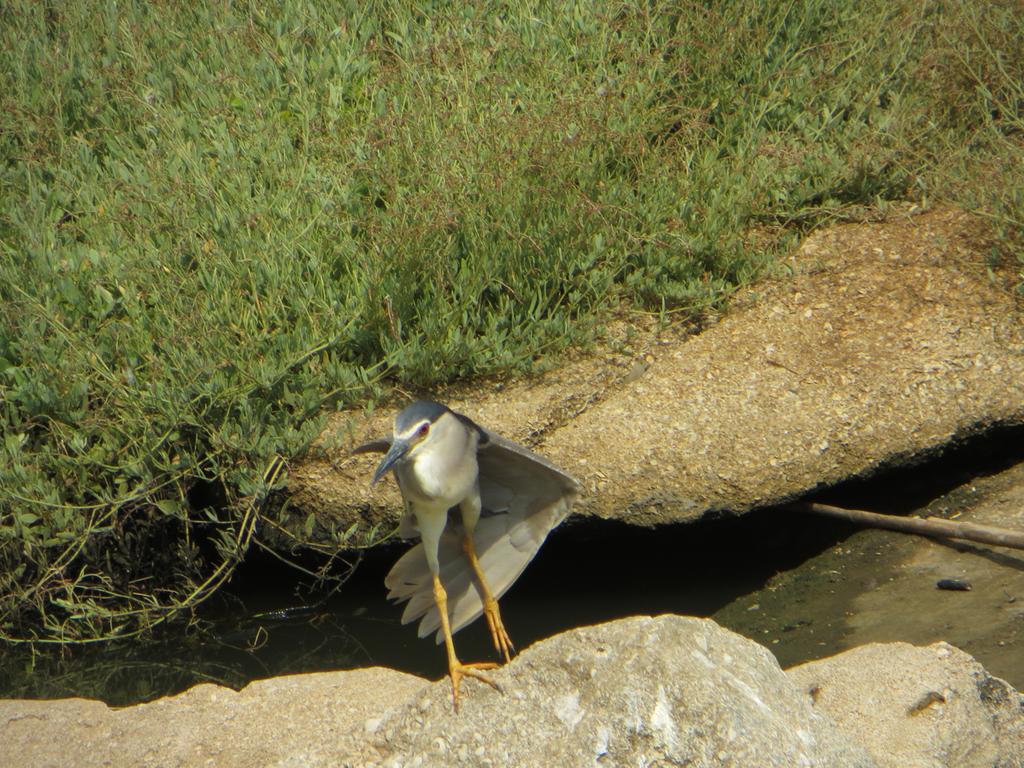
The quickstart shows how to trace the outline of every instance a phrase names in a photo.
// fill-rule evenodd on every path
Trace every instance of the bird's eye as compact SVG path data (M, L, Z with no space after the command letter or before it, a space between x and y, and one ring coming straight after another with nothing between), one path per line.
M421 438L426 436L428 434L430 427L429 423L424 423L418 429L417 433Z

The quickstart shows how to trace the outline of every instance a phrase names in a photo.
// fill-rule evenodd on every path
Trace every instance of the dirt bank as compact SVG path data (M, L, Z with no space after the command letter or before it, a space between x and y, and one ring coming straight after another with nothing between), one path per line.
M1012 286L1013 275L988 268L993 246L985 223L959 210L943 209L916 215L907 212L880 223L843 224L811 234L785 264L787 275L755 285L738 296L728 312L697 334L641 322L609 329L609 343L601 353L581 357L548 374L527 380L466 385L431 394L497 431L536 447L582 480L586 492L575 511L645 525L694 519L711 510L742 511L788 499L812 489L927 453L955 439L1001 423L1024 423L1024 312ZM324 435L336 449L291 470L295 506L346 523L390 520L400 507L394 487L368 488L374 458L347 456L345 449L368 436L389 431L390 410L368 418L361 414L336 414Z

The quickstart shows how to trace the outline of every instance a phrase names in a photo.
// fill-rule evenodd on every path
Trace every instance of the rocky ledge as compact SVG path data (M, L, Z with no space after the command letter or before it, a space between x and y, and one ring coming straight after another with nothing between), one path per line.
M1020 278L1008 266L991 265L992 243L987 224L960 211L945 209L878 222L840 225L812 233L786 263L787 277L758 283L738 295L724 315L695 335L676 327L622 322L610 328L606 352L570 361L557 370L528 380L466 384L430 394L505 436L526 443L580 479L585 489L575 512L645 525L694 520L710 510L744 511L789 500L808 491L940 450L950 442L998 425L1024 424L1024 305L1012 284ZM391 483L369 489L375 457L351 457L347 450L367 438L390 432L391 408L370 417L361 412L336 414L325 433L323 453L291 468L289 483L294 508L345 529L354 524L392 523L402 503Z
M902 644L869 645L783 671L768 650L707 620L668 615L632 618L570 631L536 644L494 674L502 693L471 680L464 683L462 711L453 713L448 680L434 682L382 668L291 676L255 682L239 692L203 684L178 696L115 711L94 700L0 701L0 765L40 768L44 766L239 766L616 766L807 766L921 768L1024 765L1024 697L961 651L942 642L923 648Z

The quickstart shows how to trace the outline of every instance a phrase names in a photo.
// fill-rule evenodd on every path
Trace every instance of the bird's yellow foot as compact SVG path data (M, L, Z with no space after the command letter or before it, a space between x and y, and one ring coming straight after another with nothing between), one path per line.
M478 670L487 669L494 669L500 666L495 662L463 663L456 660L449 664L449 674L452 682L453 692L453 700L455 711L459 711L461 681L464 676L474 678L489 685L497 691L502 691L499 685L488 676Z
M514 647L501 619L498 603L491 592L475 550L475 546L471 536L467 535L463 541L463 548L477 579L483 603L483 609L494 645L498 653L504 658L504 662L509 663Z
M496 649L504 658L504 663L509 663L512 654L515 650L511 640L502 622L497 601L492 598L485 601L484 612L489 628L493 643Z

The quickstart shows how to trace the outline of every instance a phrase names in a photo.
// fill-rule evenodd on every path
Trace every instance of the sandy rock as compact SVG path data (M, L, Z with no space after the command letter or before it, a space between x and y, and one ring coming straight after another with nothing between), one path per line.
M464 681L462 711L453 713L449 680L433 682L382 668L291 676L256 682L239 692L204 684L181 695L119 710L87 700L37 701L0 700L0 765L29 768L114 766L136 768L250 767L307 768L383 766L666 766L758 768L786 767L1013 768L1024 766L1024 698L1003 681L990 676L971 657L944 643L922 648L899 643L867 646L783 672L773 656L764 648L707 620L669 616L631 618L567 632L536 644L492 675L504 690L500 693L475 680Z
M384 716L388 707L400 705L427 685L421 678L380 667L352 671L296 675L255 682L238 692L211 684L197 686L180 695L124 709L111 709L101 702L79 699L52 701L0 700L0 765L22 768L87 768L106 766L177 768L208 766L223 768L344 766L370 748L367 760L375 758L366 738Z
M1024 697L1003 681L988 674L972 657L943 642L922 648L902 643L864 645L830 658L797 666L787 671L790 678L810 695L816 711L827 715L852 738L867 748L879 765L894 768L957 768L969 766L1024 767Z
M985 224L960 211L946 209L874 223L840 225L811 234L788 264L791 276L755 285L739 296L722 319L694 337L672 330L640 329L624 349L571 361L557 371L529 380L468 385L433 394L491 429L531 445L582 481L585 491L575 511L645 525L694 519L713 509L741 511L786 500L812 489L931 452L956 439L999 424L1024 423L1024 313L1014 293L984 269L991 245ZM368 437L388 433L391 410L368 417L363 414L337 414L325 432L326 456L294 467L289 479L294 506L347 525L393 520L402 506L392 483L369 489L375 457L348 457L347 450Z
M534 645L492 676L505 689L502 694L474 681L465 682L462 712L453 714L447 680L427 688L409 708L395 712L381 725L378 745L386 766L470 765L475 766L738 766L759 768L809 766L847 768L876 765L861 748L839 733L829 720L816 714L809 699L792 684L766 649L707 620L675 616L632 618L568 632Z

